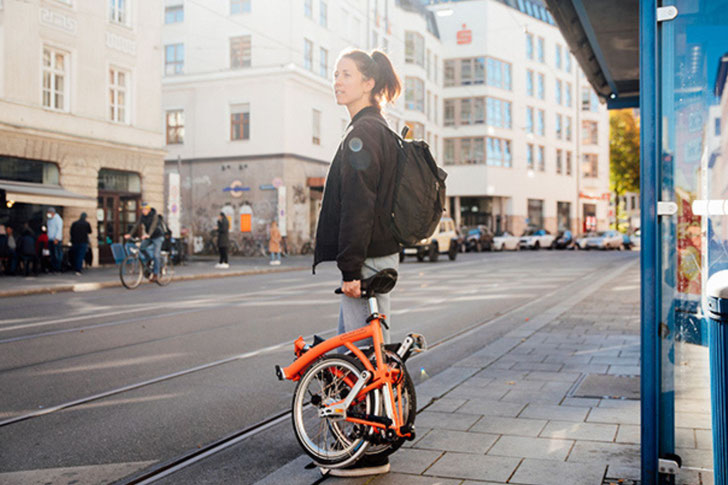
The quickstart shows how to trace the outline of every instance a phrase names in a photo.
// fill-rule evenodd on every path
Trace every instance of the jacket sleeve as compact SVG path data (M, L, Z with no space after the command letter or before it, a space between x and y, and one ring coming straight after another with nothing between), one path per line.
M341 185L341 201L337 264L345 281L360 280L363 263L367 256L366 252L371 240L376 215L375 208L381 168L381 152L380 141L377 136L380 131L377 127L363 120L352 130L342 146Z

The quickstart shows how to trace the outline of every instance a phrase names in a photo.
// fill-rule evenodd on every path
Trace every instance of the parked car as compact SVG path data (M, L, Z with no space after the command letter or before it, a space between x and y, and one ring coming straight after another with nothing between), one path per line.
M551 248L556 238L546 230L542 229L531 229L526 231L520 239L520 244L522 248L536 249L543 248Z
M447 254L450 260L455 260L458 252L458 235L455 229L455 224L452 218L448 217L443 217L432 236L422 240L412 247L403 248L400 254L400 261L404 261L406 256L416 256L418 261L423 261L427 256L431 262L436 262L440 254Z
M623 249L623 241L622 234L614 230L608 230L595 233L592 233L585 238L584 249Z
M478 252L492 250L493 236L489 229L486 226L480 225L479 226L463 228L462 232L465 238L464 242L465 250L469 252L471 251Z
M631 237L630 235L631 247L636 248L640 248L641 244L641 232L638 228Z
M493 239L493 243L492 244L493 250L499 251L506 250L520 250L520 238L513 235L506 231L498 233Z
M554 242L553 247L556 249L573 249L575 243L575 239L571 231L568 230L558 233Z

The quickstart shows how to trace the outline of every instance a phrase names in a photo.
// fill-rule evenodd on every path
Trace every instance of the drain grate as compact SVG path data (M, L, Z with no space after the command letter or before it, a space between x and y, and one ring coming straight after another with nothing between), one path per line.
M621 376L598 374L588 374L578 385L571 395L571 397L591 398L604 398L619 399L640 400L640 380L639 376Z

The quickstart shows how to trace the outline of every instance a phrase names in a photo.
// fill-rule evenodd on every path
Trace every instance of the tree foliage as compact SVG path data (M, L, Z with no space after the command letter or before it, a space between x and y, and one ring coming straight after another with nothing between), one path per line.
M639 192L640 186L640 131L638 122L634 118L632 109L610 111L610 189L617 197L615 208L617 222L619 218L619 201L621 196L628 192Z

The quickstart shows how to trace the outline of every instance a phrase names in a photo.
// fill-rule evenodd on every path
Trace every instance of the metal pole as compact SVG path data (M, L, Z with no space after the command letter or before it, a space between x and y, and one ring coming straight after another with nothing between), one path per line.
M706 314L710 317L709 332L709 348L711 395L711 406L714 472L714 485L728 485L728 269L716 273L709 278L706 291L707 301Z

